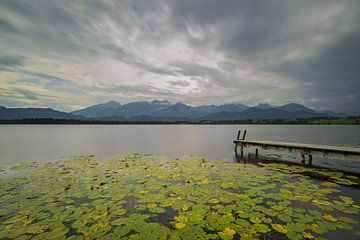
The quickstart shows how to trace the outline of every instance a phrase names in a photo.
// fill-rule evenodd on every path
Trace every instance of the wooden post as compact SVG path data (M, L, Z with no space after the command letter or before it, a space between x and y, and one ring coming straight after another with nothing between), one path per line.
M301 163L304 167L305 165L305 155L303 152L301 155Z
M309 166L312 166L312 155L310 153L309 158Z
M241 139L240 138L241 132L241 130L238 130L237 140Z
M245 140L246 135L247 131L248 130L245 130L243 136L242 140Z
M255 156L257 160L258 158L258 148L256 148L255 151Z
M243 147L244 149L243 144L241 144L240 148L241 152L240 155L241 153L241 158L243 158Z

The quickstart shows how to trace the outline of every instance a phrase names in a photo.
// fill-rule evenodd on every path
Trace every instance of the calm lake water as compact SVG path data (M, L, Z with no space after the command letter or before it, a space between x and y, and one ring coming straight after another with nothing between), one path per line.
M10 165L14 163L26 161L48 162L61 160L72 155L94 155L99 158L105 159L112 158L126 152L159 155L181 156L191 154L211 159L234 159L234 147L232 141L236 136L238 130L247 129L247 139L258 139L327 144L335 144L360 147L360 126L312 125L0 125L0 165ZM356 162L350 162L345 164L342 160L342 164L357 171L360 167ZM314 159L314 164L322 165L324 159Z
M360 147L360 126L342 126L284 125L0 125L0 166L9 166L19 162L29 161L44 162L53 162L62 160L73 155L93 155L101 159L111 159L122 153L137 153L157 155L168 155L176 157L192 154L210 159L220 159L230 161L236 161L232 140L236 137L238 129L247 130L247 139L259 139L309 143L330 144ZM360 161L341 161L334 159L328 159L314 158L313 165L332 167L360 173ZM330 202L341 195L350 197L357 205L360 201L359 187L341 185L338 188L340 192L335 192L328 196ZM357 224L352 230L342 229L327 232L322 236L328 239L359 239L352 232L359 229ZM300 156L287 153L281 156L286 160L299 162ZM314 205L309 206L294 200L294 204L306 210L319 209ZM356 213L350 217L360 222L360 215ZM322 184L322 180L314 178L312 184ZM260 150L260 154L271 154L275 152ZM342 213L332 212L338 219ZM247 149L245 155L253 151L253 149ZM269 239L279 239L275 236ZM165 218L172 219L173 216ZM35 178L35 182L39 180ZM320 220L324 218L320 216Z

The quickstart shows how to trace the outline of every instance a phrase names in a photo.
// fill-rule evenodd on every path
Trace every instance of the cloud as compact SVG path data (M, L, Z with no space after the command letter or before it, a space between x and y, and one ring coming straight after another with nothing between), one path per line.
M168 81L168 83L172 86L176 86L185 87L190 86L190 83L188 81L180 80L177 80L173 81Z
M19 67L23 65L23 57L14 55L1 55L0 53L0 71L3 70L9 70L9 68L15 67Z
M260 101L278 104L294 101L307 104L311 107L346 111L359 114L359 74L360 52L359 43L360 2L356 0L331 1L282 1L278 0L268 1L247 0L243 1L192 0L118 1L113 0L95 1L82 0L65 2L42 0L27 1L15 0L2 0L0 4L0 81L2 88L1 102L13 106L21 106L26 99L28 105L56 106L61 109L71 109L113 99L123 102L141 100L166 99L194 104L216 104L234 101L252 105ZM67 96L57 103L55 98Z

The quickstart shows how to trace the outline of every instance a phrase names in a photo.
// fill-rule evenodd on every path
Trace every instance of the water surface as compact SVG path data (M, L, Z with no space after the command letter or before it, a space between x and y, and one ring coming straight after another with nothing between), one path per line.
M360 146L360 126L314 125L0 125L0 165L6 165L26 161L46 162L57 161L72 155L94 155L99 158L112 158L117 155L126 152L150 154L157 155L179 156L190 154L212 159L234 159L234 147L232 141L236 136L238 129L247 129L247 139L256 139L286 141L310 143L345 145L352 146Z

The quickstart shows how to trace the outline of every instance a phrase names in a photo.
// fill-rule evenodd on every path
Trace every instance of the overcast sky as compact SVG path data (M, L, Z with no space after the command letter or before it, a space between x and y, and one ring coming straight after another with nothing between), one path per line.
M228 0L144 0L140 1L110 0L95 1L87 0L0 0L0 105L11 107L20 106L51 107L67 111L105 101L116 100L122 102L162 99L194 105L239 102L250 105L265 102L275 105L292 102L296 102L318 109L330 109L360 114L360 1L302 0L285 1L281 0L258 1Z

